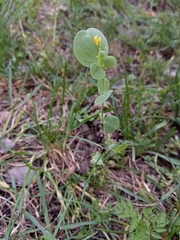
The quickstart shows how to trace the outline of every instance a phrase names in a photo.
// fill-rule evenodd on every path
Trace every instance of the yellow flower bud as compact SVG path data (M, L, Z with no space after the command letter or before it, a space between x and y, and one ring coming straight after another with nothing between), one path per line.
M94 40L95 45L97 41L97 35L96 35L93 40Z
M93 40L94 40L94 42L96 45L100 47L101 45L101 37L99 37L96 35Z
M97 44L100 48L101 44L101 38L100 36L97 40Z

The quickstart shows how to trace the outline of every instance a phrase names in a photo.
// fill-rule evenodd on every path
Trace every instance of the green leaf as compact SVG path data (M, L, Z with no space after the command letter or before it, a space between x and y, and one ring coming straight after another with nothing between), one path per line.
M91 163L95 165L103 165L103 160L102 155L98 152L96 152L94 156L92 158Z
M97 80L102 79L105 77L105 70L101 67L96 64L98 63L93 63L90 68L90 73L92 77L93 78Z
M152 236L154 240L157 239L162 239L162 235L159 235L159 234L155 232L151 232L151 238Z
M96 36L101 37L101 45L100 50L103 50L105 52L105 56L108 56L109 52L109 46L106 38L102 32L95 28L89 28L86 30L89 35L93 40L93 44L94 42L94 37ZM99 48L100 47L96 46L98 50L99 53Z
M107 134L109 133L113 133L119 126L119 119L117 117L112 115L113 116L108 116L105 118L104 125L104 130Z
M36 218L27 211L23 212L25 213L26 218L30 220L44 235L52 239L53 240L57 239L56 238L42 226Z
M96 104L103 104L110 96L113 91L114 90L108 90L106 93L102 94L96 98L95 103Z
M109 48L108 43L105 37L102 32L101 33L98 29L92 28L90 28L86 30L82 30L78 32L74 39L73 45L73 49L75 56L79 62L83 65L87 67L90 67L92 64L93 63L98 61L98 54L100 49L103 51L105 56L108 56ZM99 50L99 48L94 42L94 37L96 36L101 37L101 46Z
M126 151L127 145L128 144L124 143L120 145L115 148L114 151L116 153L122 153L125 149Z
M101 79L100 79L97 84L98 89L98 93L101 94L103 94L108 91L109 87L109 80L105 78Z
M104 63L103 61L104 64L103 65L105 69L112 68L112 67L116 67L117 65L117 60L112 56L108 56L104 58Z

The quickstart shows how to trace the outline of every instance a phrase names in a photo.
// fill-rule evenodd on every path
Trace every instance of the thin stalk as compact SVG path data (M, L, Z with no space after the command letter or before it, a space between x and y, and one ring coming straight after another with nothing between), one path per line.
M102 103L101 108L101 120L104 128L104 123L105 119L104 114L104 103ZM109 150L109 145L110 145L108 133L105 132L106 139L106 143Z

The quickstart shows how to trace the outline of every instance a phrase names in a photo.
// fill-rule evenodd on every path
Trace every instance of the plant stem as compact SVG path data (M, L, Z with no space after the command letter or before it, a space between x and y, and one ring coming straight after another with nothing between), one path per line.
M102 103L101 108L101 120L103 124L103 128L104 126L105 117L104 114L104 103ZM105 132L106 139L106 143L109 150L109 138L108 133Z

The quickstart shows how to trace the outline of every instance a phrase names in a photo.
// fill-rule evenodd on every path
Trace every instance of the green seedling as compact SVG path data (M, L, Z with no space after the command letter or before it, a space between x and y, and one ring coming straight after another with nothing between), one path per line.
M86 30L82 30L78 32L74 39L73 49L75 56L80 63L84 66L90 68L90 73L93 79L97 80L97 84L99 96L95 99L95 104L101 104L101 109L100 118L103 124L105 135L106 133L106 142L109 147L110 141L108 134L112 133L118 129L119 125L119 120L116 116L112 115L106 116L104 112L104 104L110 96L114 90L109 89L110 85L109 81L106 76L106 70L113 67L117 67L117 61L113 56L109 56L109 46L106 38L100 30L93 28L89 28Z

